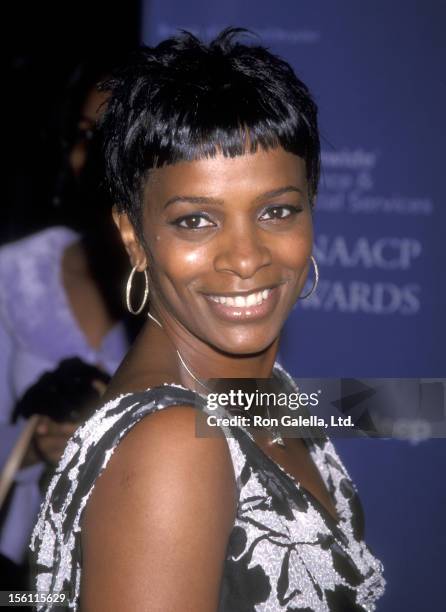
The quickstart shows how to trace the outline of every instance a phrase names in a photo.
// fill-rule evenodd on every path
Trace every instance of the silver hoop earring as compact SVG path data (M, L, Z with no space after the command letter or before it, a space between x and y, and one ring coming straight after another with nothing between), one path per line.
M149 279L147 269L144 269L145 284L144 293L141 304L137 310L133 309L131 305L130 296L132 288L133 278L137 268L135 265L132 269L127 282L126 291L126 303L128 311L132 314L137 315L141 313L146 304L149 294Z
M315 290L318 284L319 278L319 271L317 263L313 255L311 255L311 260L313 264L315 277L313 283L311 290L305 295L303 296L299 296L299 299L305 299L309 297Z

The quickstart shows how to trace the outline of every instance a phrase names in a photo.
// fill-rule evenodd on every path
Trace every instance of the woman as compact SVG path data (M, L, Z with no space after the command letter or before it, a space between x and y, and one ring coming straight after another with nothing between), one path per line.
M109 205L102 204L97 186L101 179L96 154L95 126L106 99L106 93L98 91L95 84L107 72L108 64L102 60L77 73L70 83L58 132L60 161L55 198L57 209L55 225L4 246L0 250L0 390L0 469L8 458L8 454L23 429L23 421L12 425L12 415L16 404L44 373L56 369L61 360L75 355L111 374L115 371L129 347L128 335L123 323L124 303L118 291L122 285L125 257L116 229L110 220ZM78 425L42 417L38 422L33 439L0 514L0 564L4 560L19 566L25 566L29 540L42 498L39 482L44 469L44 461L53 461L55 452L61 455L67 441ZM89 224L84 223L87 210ZM2 581L4 588L11 585Z
M108 371L114 371L128 348L127 334L121 321L124 314L123 301L117 293L122 284L123 256L118 234L109 219L109 203L100 194L98 186L102 178L102 167L98 167L96 125L108 95L97 90L96 83L104 74L105 64L101 62L82 72L70 85L59 131L59 153L61 159L53 201L58 212L52 214L52 226L0 248L0 281L4 288L0 301L0 380L3 393L0 402L0 422L9 421L15 404L31 384L35 383L41 374L56 367L61 360L70 356L79 356L89 363L100 364ZM112 257L113 273L109 270Z
M103 122L106 143L107 175L116 207L113 213L132 265L127 294L129 309L142 310L150 289L149 319L105 393L109 401L70 439L33 535L32 546L36 553L37 589L56 592L67 589L72 609L91 610L210 611L285 610L372 610L384 589L381 566L364 543L360 508L356 491L328 439L283 440L276 431L251 432L242 427L226 428L225 435L196 437L195 424L203 414L209 378L273 378L278 390L295 391L294 383L275 362L281 328L301 292L312 262L312 216L319 171L319 144L315 106L307 90L288 65L263 48L246 46L236 41L237 30L226 30L207 47L189 33L142 50L107 83L111 96ZM147 283L141 305L132 302L131 281L138 270Z

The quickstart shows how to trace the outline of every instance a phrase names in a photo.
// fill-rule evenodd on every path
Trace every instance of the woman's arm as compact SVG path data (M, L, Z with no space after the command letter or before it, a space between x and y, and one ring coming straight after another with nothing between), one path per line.
M114 611L169 612L216 612L218 605L219 591L228 539L234 522L236 510L236 488L231 457L224 436L198 439L195 435L196 410L190 406L168 408L143 419L120 443L103 474L99 477L83 516L81 606L82 612Z

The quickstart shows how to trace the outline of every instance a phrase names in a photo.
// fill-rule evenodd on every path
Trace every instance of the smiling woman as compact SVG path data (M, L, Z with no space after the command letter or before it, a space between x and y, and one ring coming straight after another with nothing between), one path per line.
M242 426L222 427L217 436L197 437L196 425L202 421L209 378L271 379L278 393L297 393L292 379L275 362L281 329L306 280L313 258L312 214L319 173L319 145L316 108L305 85L295 75L289 65L263 48L238 43L239 30L227 30L207 46L188 33L137 53L104 86L111 94L103 122L108 181L115 203L113 214L133 266L127 289L128 308L141 311L150 293L148 320L106 392L105 405L72 437L52 482L33 536L38 590L68 593L72 610L126 610L211 612L261 610L373 610L384 588L381 565L365 544L361 508L357 493L331 443L325 436L285 440L271 428L254 432ZM146 285L142 303L132 307L131 284L136 271L143 272ZM218 416L231 417L231 412L220 406Z

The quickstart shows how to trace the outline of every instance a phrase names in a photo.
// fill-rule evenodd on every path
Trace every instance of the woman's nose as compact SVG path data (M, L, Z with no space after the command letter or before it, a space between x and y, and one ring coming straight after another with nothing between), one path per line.
M214 260L215 270L223 272L228 272L236 275L241 278L246 279L253 277L259 269L271 264L272 259L270 250L263 240L259 230L256 228L250 228L233 226L225 231L219 242L219 251Z

